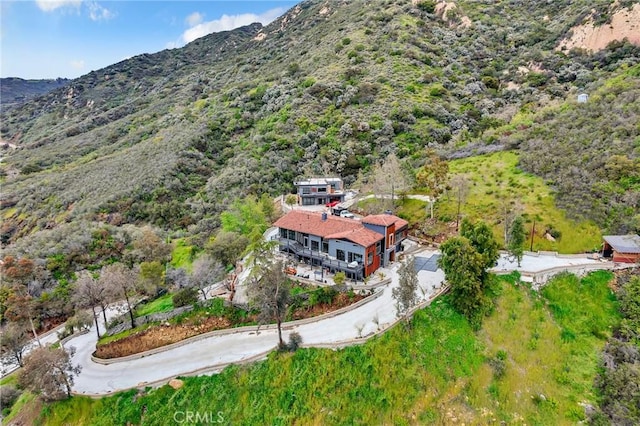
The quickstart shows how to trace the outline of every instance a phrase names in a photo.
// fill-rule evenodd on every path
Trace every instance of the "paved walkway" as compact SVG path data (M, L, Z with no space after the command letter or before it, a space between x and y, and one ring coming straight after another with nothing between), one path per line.
M277 341L277 330L262 330L258 332L243 332L227 335L210 337L159 353L134 360L105 365L92 362L91 357L97 340L95 330L67 341L66 347L74 346L77 350L72 363L82 365L82 373L75 378L73 389L77 394L102 395L157 382L167 381L171 378L193 372L218 371L226 364L256 358L275 348ZM301 325L283 333L286 340L291 331L296 331L302 336L304 346L327 346L375 333L380 328L385 329L397 321L392 289L398 285L397 269L400 264L396 264L390 269L381 269L392 282L382 288L383 294L370 302L348 312L312 323ZM564 258L553 256L525 256L522 262L522 268L543 269L558 266L593 264L598 261L586 258ZM426 300L440 288L444 280L444 274L440 269L433 272L422 270L418 273L420 289L418 293L420 299ZM511 270L518 266L503 257L496 268L502 271ZM421 249L412 254L422 257L429 257L434 254L434 250ZM115 311L108 314L115 315Z
M53 329L48 332L38 336L40 341L43 346L54 344L59 340L57 334L65 328L64 324ZM1 377L4 377L10 374L19 368L19 364L9 357L3 357L0 359L1 367ZM34 339L23 349L23 357L33 350L39 347L38 342ZM28 333L32 335L31 329L28 329Z

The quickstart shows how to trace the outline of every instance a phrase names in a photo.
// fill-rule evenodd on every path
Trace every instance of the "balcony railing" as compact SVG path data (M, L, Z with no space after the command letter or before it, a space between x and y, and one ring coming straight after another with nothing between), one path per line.
M349 272L362 276L365 267L360 263L355 267L351 267L348 262L336 259L327 253L310 249L295 241L280 237L276 237L280 244L281 251L286 250L298 256L319 261L322 267Z

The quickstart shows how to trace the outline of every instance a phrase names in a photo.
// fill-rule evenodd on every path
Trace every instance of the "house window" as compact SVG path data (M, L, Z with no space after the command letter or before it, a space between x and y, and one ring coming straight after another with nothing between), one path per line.
M345 252L343 250L337 249L336 252L336 257L338 260L345 261Z
M329 252L329 247L328 242L324 241L322 243L322 252L327 253Z
M369 252L367 256L367 265L369 266L373 264L373 252Z
M303 187L302 190L302 194L311 194L311 189L307 187Z
M392 234L390 235L389 236L389 247L393 246L394 242L394 235Z
M312 240L311 243L311 250L316 251L320 250L319 249L319 242L314 240Z
M354 252L352 257L354 262L362 263L363 257L362 255Z
M325 193L327 192L327 188L325 187L319 187L318 189L317 187L317 192L320 193Z
M282 228L280 228L280 237L286 239L288 234L287 230Z
M294 240L296 239L296 235L295 231L291 230L288 230L288 239L290 240Z
M378 241L376 244L376 252L379 256L382 252L382 241Z

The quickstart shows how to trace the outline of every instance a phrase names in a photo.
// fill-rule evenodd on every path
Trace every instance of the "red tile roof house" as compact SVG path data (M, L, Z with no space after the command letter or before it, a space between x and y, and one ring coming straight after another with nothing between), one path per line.
M349 279L360 280L372 274L380 267L395 259L395 252L401 249L401 243L407 234L407 222L393 215L383 215L367 216L360 221L316 212L292 210L273 224L279 228L279 236L280 250L293 254L301 261L306 261L315 266L321 266L332 272L343 271Z

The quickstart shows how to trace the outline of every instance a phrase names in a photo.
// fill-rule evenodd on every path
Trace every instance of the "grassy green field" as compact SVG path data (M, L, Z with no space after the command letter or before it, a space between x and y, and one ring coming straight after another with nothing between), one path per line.
M564 275L557 278L538 295L524 286L505 285L495 313L485 321L478 337L485 346L484 355L491 361L482 365L469 382L465 392L469 404L487 420L495 418L503 420L510 424L573 424L584 419L584 410L578 404L587 400L593 404L595 400L592 387L597 371L598 355L612 326L620 320L614 295L607 286L613 275L607 272L595 272L581 281L573 275ZM502 376L496 366L500 352L504 359Z
M504 227L501 212L505 204L526 216L526 229L530 236L533 218L537 216L533 249L557 251L563 253L577 253L599 249L601 242L601 232L595 224L584 221L578 222L568 219L564 212L555 207L555 198L552 190L541 178L522 172L517 168L518 156L515 152L508 151L450 161L450 176L463 175L469 180L469 190L467 198L461 209L461 213L473 220L483 220L493 226L496 236L500 242L504 242ZM456 195L443 196L437 204L437 215L448 220L455 220L457 206ZM543 238L543 231L548 227L560 232L562 236L553 242Z
M339 350L303 349L293 354L271 353L268 360L244 367L231 366L218 375L186 378L184 387L177 391L167 386L142 392L130 391L98 400L80 397L46 406L41 416L42 423L50 425L79 424L109 425L132 424L160 425L172 420L177 413L191 411L223 419L225 424L483 424L505 422L512 424L573 424L585 418L580 402L595 403L592 385L597 366L597 356L612 326L619 321L616 300L607 286L613 275L598 271L582 280L569 275L558 277L540 294L532 292L527 286L515 284L514 277L502 278L502 291L496 310L484 323L481 332L473 333L465 319L453 311L445 298L416 313L410 329L400 326L365 344Z
M196 257L195 246L189 245L187 243L184 239L176 239L174 243L173 249L171 255L171 260L170 265L174 268L184 268L187 272L191 272L192 264Z
M555 197L552 189L541 178L522 172L517 168L518 156L515 152L508 151L450 161L449 179L454 179L458 176L464 176L468 182L468 194L461 208L461 215L474 221L483 220L493 227L495 238L504 245L504 210L506 205L511 210L523 215L527 234L526 249L530 249L530 237L534 218L536 222L536 231L533 243L533 250L556 251L563 253L582 253L600 249L601 241L601 231L594 223L587 221L575 221L567 218L564 212L555 206ZM435 235L441 232L447 232L447 223L455 221L457 210L457 199L455 190L451 190L439 198L434 209L435 216L441 220L436 229L430 231ZM396 201L395 214L409 221L412 226L419 226L427 219L428 207L426 202L415 199L405 198ZM363 211L377 212L383 208L390 208L390 201L383 205L380 200L370 199L363 199L356 205ZM547 229L554 230L561 236L554 241L546 239L543 232Z
M148 303L146 303L138 307L135 311L135 316L137 317L147 315L154 313L166 312L174 309L173 304L173 300L172 298L174 294L170 293L167 293L162 296Z

